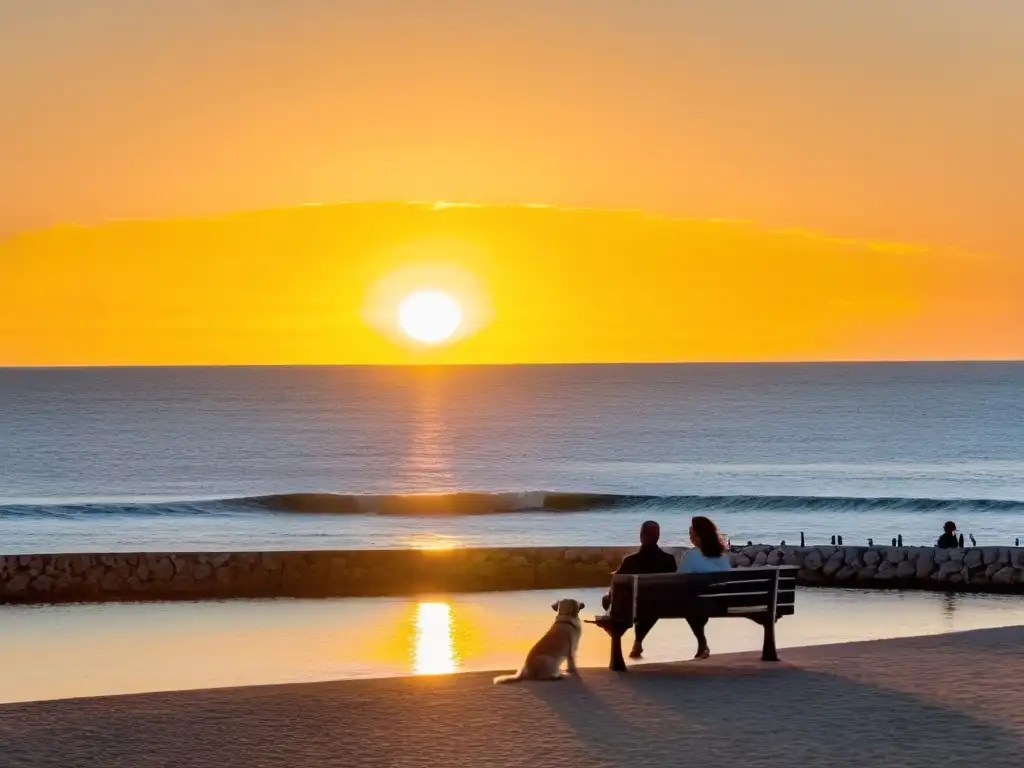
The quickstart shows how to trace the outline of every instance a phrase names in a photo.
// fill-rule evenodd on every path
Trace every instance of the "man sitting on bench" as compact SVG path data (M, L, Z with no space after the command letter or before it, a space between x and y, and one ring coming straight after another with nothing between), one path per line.
M641 545L638 551L625 557L615 574L645 574L674 573L677 569L677 562L672 554L661 549L658 545L660 537L660 525L655 521L648 520L642 524L640 534ZM643 651L643 641L658 619L636 621L635 630L635 640L629 655L633 659L641 658ZM609 592L601 598L603 607L606 611L610 608L611 596Z

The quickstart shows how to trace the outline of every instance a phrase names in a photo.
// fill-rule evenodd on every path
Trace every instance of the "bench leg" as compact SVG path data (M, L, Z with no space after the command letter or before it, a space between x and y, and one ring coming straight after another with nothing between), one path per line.
M622 638L625 632L614 629L609 632L611 644L610 663L609 667L612 671L621 672L627 671L622 649Z
M775 633L775 622L774 617L768 616L763 620L764 635L762 653L762 661L769 662L776 662L780 661L777 653Z

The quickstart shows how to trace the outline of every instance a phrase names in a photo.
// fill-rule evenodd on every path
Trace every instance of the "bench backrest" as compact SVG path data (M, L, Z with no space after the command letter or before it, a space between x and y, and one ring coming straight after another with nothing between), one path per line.
M717 573L679 574L615 575L612 581L610 615L613 621L631 623L638 619L677 618L700 615L708 617L769 615L774 604L776 617L794 614L797 566L765 566L735 569Z

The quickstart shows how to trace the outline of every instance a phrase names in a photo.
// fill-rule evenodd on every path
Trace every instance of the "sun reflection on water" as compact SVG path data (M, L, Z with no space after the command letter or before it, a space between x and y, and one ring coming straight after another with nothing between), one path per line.
M418 675L426 675L452 673L456 670L457 660L453 635L451 608L449 604L444 602L422 602L417 605L414 624L415 638L413 653L413 672Z

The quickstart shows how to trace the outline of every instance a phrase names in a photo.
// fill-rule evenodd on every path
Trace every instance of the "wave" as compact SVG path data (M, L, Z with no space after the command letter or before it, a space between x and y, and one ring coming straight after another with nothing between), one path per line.
M831 513L1024 513L1024 500L964 498L956 499L908 497L847 497L780 495L634 495L537 491L513 493L463 492L450 493L370 495L315 493L294 493L206 500L122 503L40 504L0 504L0 517L62 518L67 519L85 516L213 516L261 513L336 515L454 516L521 513L583 513L587 512L738 513L750 512Z

